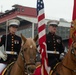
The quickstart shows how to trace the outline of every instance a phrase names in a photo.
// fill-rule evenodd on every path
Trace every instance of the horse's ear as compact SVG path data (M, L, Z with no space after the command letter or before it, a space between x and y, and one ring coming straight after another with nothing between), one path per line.
M27 39L21 34L21 37L24 43L25 43Z
M37 34L33 40L36 42L38 38L38 36Z

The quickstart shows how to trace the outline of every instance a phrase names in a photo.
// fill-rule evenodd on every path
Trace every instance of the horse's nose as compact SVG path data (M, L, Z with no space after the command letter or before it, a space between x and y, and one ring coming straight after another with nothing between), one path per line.
M29 73L33 73L36 68L35 66L30 65L28 68Z

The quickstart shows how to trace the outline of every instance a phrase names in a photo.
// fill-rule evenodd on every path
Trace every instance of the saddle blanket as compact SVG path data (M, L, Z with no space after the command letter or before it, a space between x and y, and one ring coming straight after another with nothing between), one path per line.
M0 63L0 75L1 75L2 72L6 66L6 64L2 63Z

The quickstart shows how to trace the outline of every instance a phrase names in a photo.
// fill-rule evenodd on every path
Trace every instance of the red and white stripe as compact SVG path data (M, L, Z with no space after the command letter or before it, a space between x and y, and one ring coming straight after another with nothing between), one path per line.
M39 34L39 45L40 45L40 53L41 53L41 75L48 75L49 74L49 71L50 70L48 66L48 58L47 58L47 53L46 54L47 46L46 46L46 30L45 30L46 29L46 26L45 26L45 14L44 14L44 8L39 11L38 11L38 16L37 16L37 19L38 19L38 34ZM39 0L40 1L40 0ZM41 1L42 1L42 0Z

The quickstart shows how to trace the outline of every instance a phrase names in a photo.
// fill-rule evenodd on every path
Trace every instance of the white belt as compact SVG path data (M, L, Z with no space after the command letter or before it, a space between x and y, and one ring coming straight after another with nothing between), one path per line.
M6 51L5 50L6 54L10 54L17 55L17 52L11 51Z
M45 51L48 53L55 54L59 54L59 52L57 51Z

